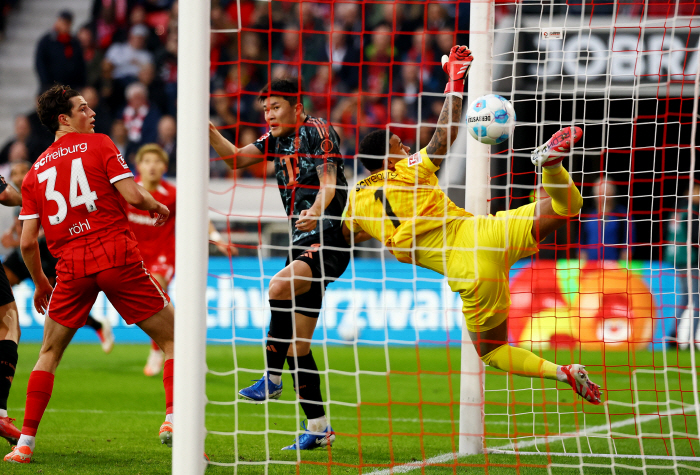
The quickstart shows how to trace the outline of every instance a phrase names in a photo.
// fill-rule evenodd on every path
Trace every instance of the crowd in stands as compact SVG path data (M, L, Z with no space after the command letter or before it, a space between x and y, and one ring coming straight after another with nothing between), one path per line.
M384 3L261 2L248 0L232 0L213 0L211 14L211 115L215 124L226 127L224 133L241 147L265 133L263 116L256 95L272 76L299 76L304 94L306 113L330 119L341 137L343 155L352 157L359 139L368 132L389 122L405 144L414 148L426 145L441 109L444 80L439 58L453 45L468 42L469 10L468 2ZM109 134L133 168L133 153L144 143L158 142L171 154L170 176L174 175L176 158L178 0L94 0L89 22L75 26L71 11L61 11L52 29L37 44L35 64L41 86L38 94L57 81L80 90L96 114L96 131ZM12 160L35 160L53 138L40 125L35 113L15 118L15 137L0 148L0 167ZM211 161L212 176L227 176L232 172L220 161ZM653 0L648 8L651 15L667 7L668 0ZM269 175L270 166L241 171L244 176ZM4 13L20 0L0 0L0 12ZM512 5L499 4L496 16L507 15ZM607 1L590 4L602 13ZM554 8L577 8L559 1ZM621 2L621 8L635 8L636 3Z

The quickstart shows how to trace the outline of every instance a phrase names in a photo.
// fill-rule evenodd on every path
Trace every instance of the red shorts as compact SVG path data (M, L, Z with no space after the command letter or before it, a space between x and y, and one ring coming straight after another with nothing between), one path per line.
M144 263L147 270L152 274L156 274L164 277L168 285L169 285L174 275L175 270L174 259L170 259L164 255L159 255L154 259L150 259L144 256Z
M85 277L63 282L58 278L50 300L47 314L51 319L64 326L77 329L85 325L88 316L95 302L99 292L103 291L109 300L127 324L134 324L149 318L165 308L170 301L169 297L149 274L141 261L129 265L111 268Z

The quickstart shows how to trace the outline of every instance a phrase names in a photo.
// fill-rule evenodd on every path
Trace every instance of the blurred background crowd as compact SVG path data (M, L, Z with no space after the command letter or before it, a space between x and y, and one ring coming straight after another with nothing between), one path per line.
M453 1L407 2L311 2L211 0L211 119L238 147L253 142L266 131L263 114L257 100L258 92L272 77L297 76L301 82L306 113L328 119L339 133L349 175L356 168L352 159L360 139L370 130L391 124L392 131L414 150L427 145L442 105L445 80L439 59L455 44L467 44L470 16L469 3ZM186 111L177 112L178 34L178 0L82 0L91 7L86 21L75 21L75 11L63 10L57 15L52 28L37 41L33 62L40 86L37 95L57 81L79 89L96 114L96 132L108 134L134 170L134 153L143 144L156 142L170 154L169 177L176 176L177 149L176 120L188 120ZM614 14L656 16L700 14L696 0L650 0L586 1L584 13L580 2L556 0L548 4L552 14ZM27 113L15 116L13 136L0 145L0 175L9 176L12 163L33 162L54 139L39 122L33 104L26 104ZM264 178L272 175L271 162L233 172L212 153L211 177ZM626 223L629 218L623 189L614 195L600 192L597 196L617 196L618 206L603 213L596 202L591 207L594 221L607 214ZM6 15L27 0L0 0L0 35L3 35ZM631 225L622 224L612 243L625 246L632 241ZM496 1L496 22L513 13L513 3ZM522 13L541 14L542 5L523 5ZM571 236L562 237L567 244L575 241L578 231L574 229Z

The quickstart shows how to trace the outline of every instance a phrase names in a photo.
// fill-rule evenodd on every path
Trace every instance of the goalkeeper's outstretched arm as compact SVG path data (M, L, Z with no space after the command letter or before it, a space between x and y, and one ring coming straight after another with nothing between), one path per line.
M265 157L254 145L250 144L243 147L239 148L234 145L222 135L217 129L215 125L209 122L209 135L211 145L217 153L232 169L243 168L262 162Z
M437 123L436 130L426 149L427 154L435 165L439 165L457 136L461 117L464 86L473 58L467 46L452 46L449 56L445 55L442 58L442 67L448 76L448 80L445 90L447 96Z

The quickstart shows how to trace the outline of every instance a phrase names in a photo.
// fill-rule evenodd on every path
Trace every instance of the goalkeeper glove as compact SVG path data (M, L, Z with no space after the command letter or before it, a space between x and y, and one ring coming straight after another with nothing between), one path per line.
M442 56L442 67L449 78L445 88L445 94L453 94L457 95L461 98L464 91L465 81L473 59L471 52L467 46L460 46L456 45L451 48L449 56L445 55Z

